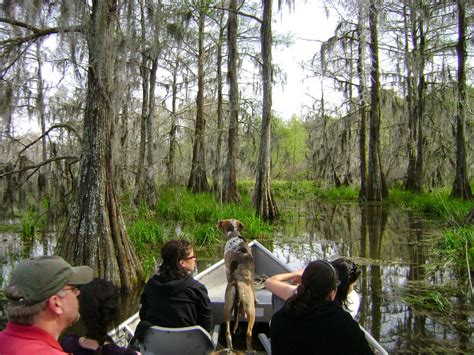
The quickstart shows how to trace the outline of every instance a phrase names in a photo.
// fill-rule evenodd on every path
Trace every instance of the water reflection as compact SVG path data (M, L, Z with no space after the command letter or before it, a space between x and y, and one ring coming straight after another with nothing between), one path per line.
M300 219L274 237L273 252L293 267L302 267L311 260L320 258L333 259L339 256L350 256L361 266L362 274L357 288L362 297L359 316L359 321L390 353L407 352L413 353L474 352L471 330L474 318L472 310L466 300L458 300L462 305L457 316L465 327L458 327L442 320L434 318L430 315L417 313L403 301L400 290L410 282L427 279L425 267L430 261L426 253L427 239L436 231L420 218L410 213L378 205L342 205L334 206L313 202L289 207ZM437 279L442 279L442 275L448 271L444 271Z
M358 317L361 324L391 353L474 353L472 327L474 319L472 305L462 297L453 297L453 317L448 323L431 315L415 311L404 302L401 291L410 283L424 281L427 277L426 266L431 262L427 247L435 230L421 218L411 213L379 205L360 206L356 204L344 204L332 205L314 201L285 205L296 216L292 222L275 231L272 240L262 240L263 244L282 260L294 268L303 268L311 259L333 259L339 256L350 256L361 266L362 272L357 288L361 296L361 304ZM52 234L40 242L25 243L15 234L1 234L3 244L0 248L2 287L20 258L53 253L55 239ZM195 247L198 258L198 272L203 270L223 257L224 240L221 244L205 248ZM122 320L137 311L141 289L123 297ZM453 277L449 270L441 270L431 282L438 282Z
M25 241L16 233L5 232L0 234L0 238L1 242L0 249L1 274L0 285L2 289L6 286L13 270L20 260L41 255L53 255L56 242L56 238L55 233L44 233L37 237Z

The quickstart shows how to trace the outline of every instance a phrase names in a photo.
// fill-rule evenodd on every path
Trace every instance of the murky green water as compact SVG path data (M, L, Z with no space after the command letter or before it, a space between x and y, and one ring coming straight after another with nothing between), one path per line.
M294 268L302 267L311 260L322 258L332 259L338 256L351 256L364 270L356 288L362 297L358 317L361 324L391 353L474 353L474 340L472 334L474 315L471 301L461 297L451 297L453 307L449 317L414 309L403 300L408 286L417 288L417 282L425 280L432 274L426 271L433 263L430 248L438 231L421 218L405 211L374 205L361 207L356 204L344 204L332 205L315 201L296 203L287 203L283 207L291 213L291 222L283 226L276 226L273 238L262 243L282 260ZM18 260L25 257L52 253L55 242L54 233L41 241L34 241L29 245L23 244L17 235L10 233L0 234L1 287L5 286L6 281ZM199 272L221 258L222 249L221 245L197 251ZM123 319L137 311L140 290L124 297ZM450 281L456 288L456 280L449 270L444 269L429 277L432 283Z

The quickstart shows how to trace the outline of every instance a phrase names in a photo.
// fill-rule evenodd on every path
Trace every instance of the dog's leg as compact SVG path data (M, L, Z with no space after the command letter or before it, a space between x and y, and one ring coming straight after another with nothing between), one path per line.
M246 339L247 351L253 351L252 340L252 332L255 321L255 294L253 289L253 285L246 284L241 286L244 291L245 296L242 299L242 304L248 323L246 334Z
M252 343L252 332L255 321L255 305L252 303L253 304L249 305L248 324L246 335L246 340L247 348L248 352L253 350Z
M230 323L232 316L233 307L235 295L235 290L233 285L229 283L226 288L225 295L224 316L224 320L226 324L226 338L227 346L228 350L233 348L232 341L232 337L230 329Z
M239 322L239 316L241 313L241 307L240 303L237 307L236 311L233 313L235 314L233 334L235 334L238 328Z

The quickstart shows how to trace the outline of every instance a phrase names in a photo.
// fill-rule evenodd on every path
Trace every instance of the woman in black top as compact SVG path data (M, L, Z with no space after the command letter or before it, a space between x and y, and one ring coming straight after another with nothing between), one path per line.
M173 328L198 325L210 332L212 327L212 316L210 302L206 287L191 276L195 269L196 263L196 258L191 244L185 240L171 240L164 244L161 252L162 262L157 273L148 281L141 297L140 319L155 325Z
M81 319L86 328L86 332L85 336L79 336L75 334L69 334L63 337L61 341L61 345L64 351L76 355L90 355L94 354L113 355L132 355L140 353L132 349L116 345L107 333L111 326L117 323L120 309L120 289L111 282L96 277L92 282L81 286L79 299Z
M338 280L336 270L329 262L322 260L310 262L302 274L301 283L297 289L297 293L287 300L284 307L275 313L272 318L270 331L271 339L272 354L276 355L335 354L373 354L358 323L340 305L334 301L336 294Z

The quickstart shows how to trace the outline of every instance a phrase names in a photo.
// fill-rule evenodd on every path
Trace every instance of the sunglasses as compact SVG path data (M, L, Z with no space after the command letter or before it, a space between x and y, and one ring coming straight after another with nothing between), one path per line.
M187 260L196 259L197 258L196 255L192 255L192 256L187 257L182 260Z

